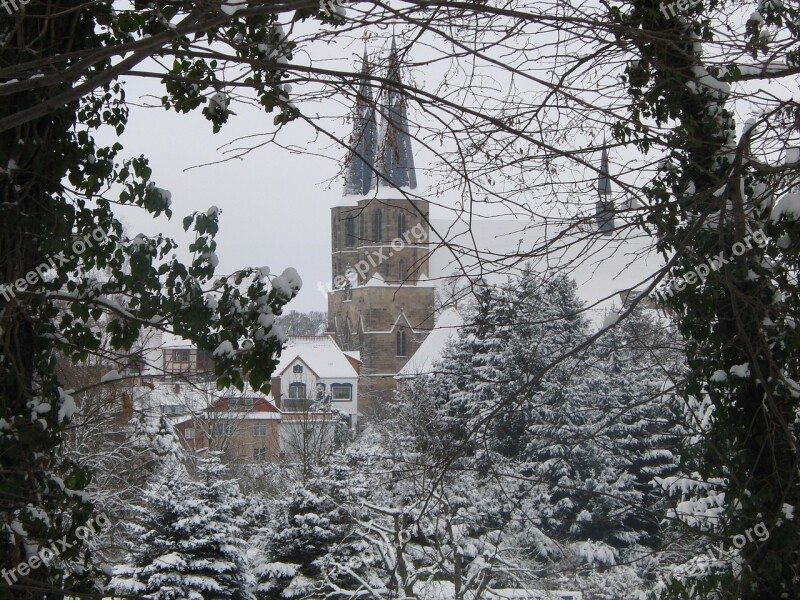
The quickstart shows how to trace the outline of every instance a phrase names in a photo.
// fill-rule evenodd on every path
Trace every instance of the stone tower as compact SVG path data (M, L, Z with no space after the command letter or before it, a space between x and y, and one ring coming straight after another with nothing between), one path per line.
M342 349L360 351L362 363L359 402L359 411L368 414L391 396L395 386L394 377L414 353L433 327L434 287L428 280L429 202L416 197L417 182L406 110L406 100L401 91L401 67L393 39L386 78L390 82L381 89L376 103L369 80L370 66L365 52L362 68L363 77L357 95L345 172L344 194L340 205L332 209L332 279L334 288L328 295L329 325Z

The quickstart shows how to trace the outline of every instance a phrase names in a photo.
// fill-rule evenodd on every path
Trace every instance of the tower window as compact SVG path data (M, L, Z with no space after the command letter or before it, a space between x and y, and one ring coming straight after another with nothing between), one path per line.
M355 217L347 217L345 221L345 247L351 248L355 246L356 237L355 230Z
M406 231L406 216L405 211L401 210L398 216L397 237L402 239Z
M376 242L382 241L382 212L379 208L374 214L374 238Z
M402 258L399 262L398 267L398 277L399 281L405 281L406 279L406 273L405 262Z
M397 330L396 339L396 353L398 357L403 357L407 356L407 338L406 333L404 329Z
M344 301L351 301L352 299L352 286L350 282L349 281L345 284L344 291Z

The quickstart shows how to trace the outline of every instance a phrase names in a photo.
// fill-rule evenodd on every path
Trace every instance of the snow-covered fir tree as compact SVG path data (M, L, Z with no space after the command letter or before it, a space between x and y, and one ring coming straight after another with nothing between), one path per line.
M358 498L364 494L364 489L360 486L358 473L342 461L337 461L321 470L304 485L298 485L272 507L274 513L267 531L262 531L258 539L263 551L252 568L257 581L256 593L259 600L267 600L297 597L315 597L331 582L343 583L349 577L346 571L336 569L331 565L351 562L352 558L358 556L365 546L353 537L353 508L359 506Z
M119 569L111 585L116 592L156 600L195 599L218 599L251 600L253 584L246 561L242 528L247 524L243 516L245 504L236 481L228 479L218 456L213 454L197 460L193 478L179 461L170 461L145 491L142 505L135 507L136 519L130 523L130 553L126 564Z
M654 478L675 473L684 429L677 403L669 391L678 373L680 345L671 331L639 309L602 335L593 345L586 344L593 332L577 296L575 283L564 277L544 278L528 269L518 278L497 289L481 288L468 323L425 386L445 425L440 431L443 456L451 456L451 464L485 473L483 481L500 481L512 506L505 529L533 562L550 564L553 570L605 567L639 559L635 571L645 576L650 562L641 558L659 547L662 521L666 509L665 496L654 484ZM622 587L643 585L633 571L625 576Z

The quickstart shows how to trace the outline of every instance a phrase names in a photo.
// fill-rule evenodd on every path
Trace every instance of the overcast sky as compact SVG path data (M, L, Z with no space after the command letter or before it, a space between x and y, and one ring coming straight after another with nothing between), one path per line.
M119 208L116 213L131 235L163 233L172 236L184 250L192 240L181 228L182 218L194 211L204 211L214 204L221 209L220 231L217 237L220 275L249 266L269 266L275 274L290 266L297 269L304 281L303 289L286 310L327 310L327 300L317 287L330 281L330 211L341 199L343 182L339 174L345 151L331 140L321 139L306 122L298 120L285 127L276 141L304 149L307 153L296 153L275 144L264 144L240 158L211 165L226 158L225 150L253 146L267 141L266 135L275 130L271 120L275 116L239 102L230 107L236 113L217 135L213 134L211 125L200 113L180 114L157 107L132 106L127 131L120 138L126 156L144 155L149 158L155 184L171 192L173 219L153 219L139 209ZM349 108L328 100L325 105L302 104L301 109L308 115L323 114L325 127L340 138L349 136L351 127L344 117ZM134 104L156 104L162 92L158 82L135 80L126 83L127 99ZM415 143L415 151L420 191L430 182L424 172L428 152ZM99 143L111 143L115 136L110 130L97 136ZM348 50L328 48L328 52L340 52L339 56L347 56ZM443 211L434 211L434 216L444 217ZM352 63L358 62L353 50Z

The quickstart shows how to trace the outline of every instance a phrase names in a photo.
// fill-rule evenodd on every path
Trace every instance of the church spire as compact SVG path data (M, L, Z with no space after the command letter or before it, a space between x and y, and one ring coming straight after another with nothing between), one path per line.
M354 125L349 144L350 149L346 159L344 195L366 195L374 185L374 177L376 118L372 92L368 78L370 70L366 48L365 47L362 63L362 77L356 99L356 105L353 120Z
M385 187L395 187L416 188L417 183L406 110L406 100L400 91L402 85L400 64L394 35L392 40L387 77L389 84L384 90L384 101L382 107L383 120L378 145L378 162L377 166L379 185Z
M611 235L615 227L614 216L614 207L612 197L612 190L609 172L609 163L605 140L604 140L597 185L598 200L596 204L595 218L599 232L604 235Z
M602 153L598 179L598 194L602 197L610 196L611 192L611 182L609 176L609 166L607 150L605 147L605 139Z

